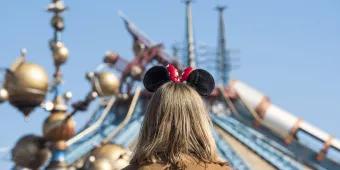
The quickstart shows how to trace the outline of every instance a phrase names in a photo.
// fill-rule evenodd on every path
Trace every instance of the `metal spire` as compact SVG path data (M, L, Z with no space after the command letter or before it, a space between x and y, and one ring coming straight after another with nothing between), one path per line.
M179 51L179 47L178 47L175 45L173 45L172 48L172 55L177 61L178 59L178 58L179 54L178 56Z
M227 84L229 80L229 76L230 66L229 56L228 52L226 48L226 42L225 33L224 20L223 13L226 8L226 6L217 6L216 9L218 12L219 13L218 18L218 24L219 22L218 31L218 38L217 57L217 66L218 72L223 83L223 84Z
M196 66L195 55L194 38L193 28L192 17L192 11L191 6L192 0L185 0L186 10L186 47L186 53L185 57L188 66L194 67Z

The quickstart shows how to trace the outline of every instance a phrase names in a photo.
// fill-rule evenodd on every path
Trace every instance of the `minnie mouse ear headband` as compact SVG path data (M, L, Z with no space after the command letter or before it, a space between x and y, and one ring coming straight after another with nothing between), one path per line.
M186 83L194 88L199 94L203 96L207 96L211 93L215 86L215 83L213 78L211 74L208 72L202 69L194 69L190 67L188 67L183 71L182 75L179 75L178 70L172 65L170 64L165 67L163 66L155 66L149 69L144 76L143 83L146 89L151 92L155 92L160 86L170 81L172 81L175 83L182 83L186 82Z

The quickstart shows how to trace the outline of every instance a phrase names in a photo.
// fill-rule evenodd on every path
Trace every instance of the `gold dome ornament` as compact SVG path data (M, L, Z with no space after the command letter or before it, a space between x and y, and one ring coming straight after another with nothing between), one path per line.
M57 96L55 100L54 101L53 108L50 115L49 116L44 122L43 127L43 134L44 138L55 143L61 141L65 141L71 138L75 133L75 123L72 117L68 118L66 112L67 108L65 104L64 105L64 100L62 96Z
M113 73L109 72L101 72L95 73L91 72L87 74L87 78L91 81L92 85L93 91L97 92L99 96L110 96L118 93L119 89L120 82L119 80Z
M136 65L133 65L131 68L131 69L130 73L133 78L136 79L141 79L143 71L143 70L140 66Z
M8 100L8 91L4 88L0 88L0 103L4 102Z
M105 159L96 159L93 157L91 157L93 162L89 163L86 167L87 170L114 170L109 160Z
M47 161L51 154L49 150L46 146L46 141L41 137L33 135L26 135L18 140L16 144L12 150L12 160L15 162L16 166L28 168L33 169L37 169L41 166Z
M104 57L103 62L110 65L111 66L115 64L116 62L117 64L117 62L120 57L118 53L110 51L106 52L106 53Z
M51 21L51 23L52 27L58 31L62 31L64 28L65 27L63 18L59 15L54 15Z
M111 170L121 169L129 165L130 158L132 153L128 150L118 145L114 144L106 144L93 150L91 154L88 158L85 164L84 168L86 169L99 170L101 166L102 167L106 167L110 166Z
M67 58L68 60L69 52L68 50L63 43L59 41L55 42L52 41L51 44L51 46L53 54L54 64L57 66L59 66L66 62Z
M69 119L65 121L65 118L68 116L63 112L58 112L60 111L52 113L44 122L43 129L43 134L46 139L50 141L55 142L62 140L67 140L74 136L75 132L75 123L73 119L71 118L67 118Z
M25 116L28 116L33 109L37 106L41 104L44 99L48 89L48 76L45 70L40 66L36 64L25 62L23 56L15 62L6 74L5 79L4 87L8 92L8 99L10 103L21 111L22 111Z

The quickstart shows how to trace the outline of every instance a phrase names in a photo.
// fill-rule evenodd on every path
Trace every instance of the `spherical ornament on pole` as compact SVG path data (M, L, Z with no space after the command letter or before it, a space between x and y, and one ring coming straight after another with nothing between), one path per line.
M43 136L48 140L53 142L64 141L65 141L69 139L74 136L75 132L75 123L73 119L72 118L68 118L68 120L66 120L64 119L68 116L63 112L54 112L44 121L43 128Z
M130 72L131 76L135 79L141 79L143 71L143 70L140 66L136 65L133 65L131 68Z
M54 62L56 66L59 66L63 64L67 61L69 55L69 51L68 50L62 42L58 41L56 42L52 42L51 48L52 46L53 56Z
M59 141L65 141L69 139L74 136L75 132L75 123L72 117L67 117L66 111L67 107L64 102L64 98L61 96L57 96L54 100L53 104L54 106L52 110L51 109L51 113L44 122L43 127L43 136L49 141L51 141L55 143Z
M98 72L100 73L95 73L95 77L92 79L93 89L93 90L97 92L99 96L110 96L118 93L120 82L119 80L113 73L109 72Z
M117 62L119 58L119 54L115 52L109 51L105 54L103 62L107 64L113 65Z
M54 29L58 31L62 31L64 28L65 27L63 18L59 15L54 15L51 21L51 24Z
M0 103L7 101L9 96L8 95L8 91L4 88L0 88Z
M33 169L38 169L47 161L51 154L49 149L46 146L46 141L41 137L33 135L26 135L19 139L16 144L12 150L12 159L15 163L17 167L18 166Z
M6 73L4 86L8 92L8 99L10 103L21 111L22 111L25 116L28 116L33 109L41 104L44 99L48 89L48 76L45 70L40 66L36 64L23 62L17 65L14 70L12 70Z
M73 96L73 95L71 91L66 91L63 95L63 97L67 103Z

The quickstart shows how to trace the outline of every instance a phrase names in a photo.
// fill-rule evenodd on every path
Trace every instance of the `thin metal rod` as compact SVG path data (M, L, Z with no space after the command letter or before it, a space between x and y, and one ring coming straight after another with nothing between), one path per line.
M193 26L192 17L192 10L191 6L192 0L187 0L185 1L186 9L186 46L186 53L187 61L186 61L188 66L194 67L196 66L195 55L194 38Z
M230 64L228 52L226 48L225 28L224 24L224 20L223 13L226 8L226 6L217 6L216 9L218 12L218 38L217 57L217 66L218 72L220 75L220 79L221 79L223 84L227 84L229 80L228 79L230 68Z

